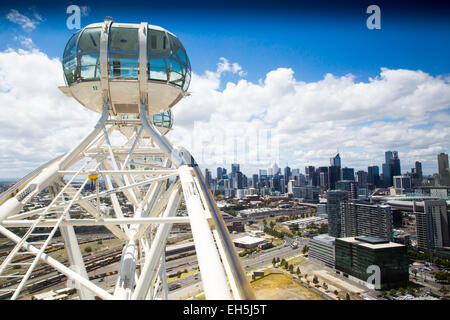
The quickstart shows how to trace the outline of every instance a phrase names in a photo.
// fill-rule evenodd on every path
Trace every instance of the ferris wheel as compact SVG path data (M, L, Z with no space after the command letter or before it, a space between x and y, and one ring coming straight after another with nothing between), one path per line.
M171 108L186 96L191 78L190 62L183 45L174 34L160 27L146 23L132 24L106 21L89 25L74 34L66 45L63 56L63 71L67 86L59 87L66 96L74 98L85 107L100 114L97 124L81 141L68 152L49 161L27 175L0 196L0 234L13 243L9 252L0 258L0 283L7 283L0 290L0 295L15 300L24 294L37 269L44 265L75 283L80 299L168 299L165 248L173 223L190 224L204 291L206 299L254 299L253 294L221 214L198 166L188 151L181 147L174 147L165 136L174 123ZM106 290L90 279L80 247L77 227L85 228L102 226L123 244L114 290ZM49 249L55 235L61 236L67 255L67 262L63 263L50 256ZM50 198L45 206L28 210L26 205L45 189L49 191ZM132 208L131 214L124 214L124 206L118 198L123 196ZM184 199L188 216L177 216L177 211ZM108 214L101 202L105 198L109 199L111 213ZM71 216L74 208L83 213L78 217ZM112 134L119 134L124 139L112 139Z

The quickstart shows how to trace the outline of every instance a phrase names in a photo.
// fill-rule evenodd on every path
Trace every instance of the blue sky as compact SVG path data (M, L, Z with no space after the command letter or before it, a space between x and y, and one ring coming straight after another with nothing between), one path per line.
M385 150L398 150L405 170L409 170L416 160L422 161L425 173L437 172L436 154L449 151L450 131L450 3L443 1L391 1L225 1L193 2L111 1L106 2L26 0L22 1L1 1L0 6L0 78L11 63L28 70L28 65L17 60L7 50L17 50L28 45L51 58L60 59L66 43L75 30L66 28L66 8L72 4L87 8L81 19L81 28L110 16L116 21L137 23L144 21L164 27L177 35L185 46L195 75L190 90L216 98L183 100L174 110L176 130L172 130L173 139L185 142L182 138L192 133L192 124L195 119L205 131L214 132L219 115L229 125L222 130L249 126L248 132L263 124L273 130L272 135L280 140L279 166L303 167L307 165L327 165L334 152L339 148L344 165L361 169L374 164L381 166ZM47 160L52 152L40 153L30 147L43 141L26 141L15 152L15 157L22 157L30 169ZM368 30L366 7L375 3L381 8L381 30ZM18 137L2 132L0 127L0 134L6 142L0 145L0 154L9 151ZM77 140L71 135L65 143L58 142L58 151L48 142L48 150L62 152ZM7 167L11 163L0 158L0 178L16 174ZM60 93L42 91L42 99L55 94L47 108L57 108ZM16 99L17 105L11 105L12 110L25 103L20 97L2 97L0 88L0 102ZM7 15L16 12L29 19L16 24ZM66 123L60 128L57 123L51 134L57 136L58 130L77 125ZM245 173L256 172L256 166L241 165ZM30 57L53 68L54 64L37 56ZM246 75L230 71L234 62ZM25 80L13 79L10 85L23 86ZM232 115L249 110L241 121ZM266 100L251 96L252 92L262 93ZM218 72L218 63L226 65L225 72ZM290 120L275 113L293 114ZM214 168L222 163L204 164ZM283 100L284 105L270 103ZM236 104L236 95L243 101ZM85 128L80 126L80 138ZM207 69L215 74L208 77ZM225 105L227 111L217 110Z
M130 22L146 21L162 26L178 35L187 49L194 72L201 73L205 70L213 70L219 57L226 57L231 61L238 61L247 73L247 79L254 81L264 77L267 72L278 67L291 67L295 72L298 80L315 81L322 78L327 72L337 75L354 74L360 81L376 75L382 67L394 68L419 69L433 75L450 73L450 20L444 12L449 12L447 5L437 1L434 7L426 6L426 2L396 1L396 7L388 2L370 2L365 1L343 2L341 7L330 1L318 1L316 7L308 1L255 2L235 1L223 3L195 2L189 7L178 1L171 1L169 6L160 5L156 7L151 1L108 1L109 5L102 3L30 1L13 2L3 1L0 8L0 50L18 45L11 36L25 35L31 37L36 46L51 57L60 57L66 42L72 33L65 25L68 15L65 10L70 3L89 7L88 15L81 18L82 26L103 20L105 16L111 16L115 21ZM25 15L39 14L43 19L33 31L27 32L4 18L12 8ZM365 21L369 15L364 12L371 3L380 3L382 30L368 30Z

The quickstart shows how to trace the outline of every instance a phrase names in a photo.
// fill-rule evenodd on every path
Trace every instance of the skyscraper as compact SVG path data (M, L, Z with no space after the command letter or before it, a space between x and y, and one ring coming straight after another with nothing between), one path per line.
M291 168L288 166L287 165L284 169L284 178L286 182L289 181L289 177L290 178L292 174L291 172Z
M412 185L415 187L421 186L423 178L422 169L422 164L418 161L415 162L415 167L411 169L412 174L411 175L412 181Z
M398 156L398 152L397 151L393 151L393 158L391 162L391 167L392 165L391 172L391 180L393 176L396 176L401 175L401 169L400 160Z
M421 212L414 206L416 218L416 230L418 247L423 250L432 250L436 248L450 247L449 222L450 215L447 211L447 205L445 200L426 200L422 203L425 211Z
M449 165L448 154L443 153L439 153L437 157L438 158L439 182L441 186L450 186L450 180Z
M334 190L337 181L340 180L340 167L338 166L332 166L328 167L328 190Z
M317 184L317 182L315 178L315 167L313 166L306 166L305 168L305 172L307 183L307 185L312 186L316 186Z
M380 182L379 167L377 166L369 166L368 169L368 174L367 181L370 189L373 189L377 187L380 187Z
M341 202L345 201L347 193L345 191L337 190L331 190L327 192L327 207L326 207L328 218L328 234L333 237L341 237Z
M252 177L252 187L256 189L259 189L259 179L257 174L253 174Z
M358 188L367 188L368 181L367 183L368 177L368 173L362 170L360 170L356 172L356 180L358 184Z
M277 175L280 174L280 169L276 163L274 163L272 167L273 173L273 175Z
M341 159L339 153L337 153L336 156L330 158L330 166L334 166L341 167Z
M219 180L223 178L223 169L220 167L218 167L217 170L217 180Z
M211 184L212 180L211 171L209 169L205 168L205 179L209 187Z
M401 175L401 169L400 160L398 156L398 152L396 151L386 151L385 154L385 162L382 166L383 172L383 183L385 188L389 187L393 185L393 176L396 176Z
M350 168L344 167L346 168L341 168L340 176L340 180L355 180L354 168Z
M417 174L417 178L421 180L423 179L422 166L421 162L417 161L415 163L415 173Z
M238 164L232 164L231 167L232 171L231 173L241 172L240 171L240 165Z

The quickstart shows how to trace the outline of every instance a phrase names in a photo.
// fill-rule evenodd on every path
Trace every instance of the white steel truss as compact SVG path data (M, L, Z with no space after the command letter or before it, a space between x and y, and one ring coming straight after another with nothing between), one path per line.
M182 148L174 148L170 143L147 119L147 104L141 104L139 119L125 121L108 114L109 105L105 103L101 117L92 131L71 151L49 162L27 175L6 192L0 196L0 233L14 243L14 248L0 260L0 283L9 282L9 286L0 287L0 296L17 300L21 293L26 294L27 285L39 264L47 265L76 283L81 299L167 299L167 280L165 262L165 247L173 223L190 223L206 299L254 299L253 294L219 210L199 168L190 154ZM114 292L108 292L89 279L74 226L103 226L124 243ZM45 252L59 229L68 257L68 265L58 262ZM46 187L53 199L44 207L26 211L25 206ZM131 216L124 216L118 194L123 195L133 208ZM108 217L100 205L100 198L110 198L113 215ZM121 131L125 126L130 133L122 143L111 139L112 134ZM183 199L187 209L187 216L177 216L177 211ZM83 212L83 218L71 218L71 209L75 206ZM104 181L105 191L98 187L98 180ZM10 272L18 269L13 266L20 266L20 272Z

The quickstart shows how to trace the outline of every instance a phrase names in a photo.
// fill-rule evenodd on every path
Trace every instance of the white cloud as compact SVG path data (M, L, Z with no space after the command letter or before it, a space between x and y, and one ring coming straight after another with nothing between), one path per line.
M66 152L90 130L95 123L98 115L86 109L73 99L66 98L57 87L64 84L61 62L57 59L52 59L35 49L31 51L20 49L16 51L10 49L0 53L0 103L2 110L2 117L0 117L0 178L7 178L18 177L25 174L30 170L58 155Z
M190 90L191 94L174 107L174 128L168 135L170 140L191 150L200 165L211 169L224 164L228 167L236 160L247 173L256 172L256 168L264 168L276 161L280 167L289 166L303 169L305 165L328 165L330 156L339 149L345 166L359 168L374 164L382 165L385 150L398 150L403 171L410 169L416 160L422 161L425 172L437 172L436 154L449 151L450 135L450 87L448 78L434 77L421 71L382 69L379 75L365 82L356 82L352 74L339 77L327 73L321 81L305 82L296 79L290 68L280 68L269 72L264 79L256 83L243 79L225 84L224 89L220 89L223 73L239 73L243 67L224 58L219 61L217 70L193 75ZM3 115L0 119L0 178L18 177L53 157L67 151L89 131L98 119L98 114L91 112L60 92L57 87L64 84L60 60L49 57L36 49L15 51L11 49L0 53L0 103Z
M91 10L92 9L88 6L80 6L80 11L83 17L84 16L88 16L90 14Z
M32 19L25 15L21 14L18 10L12 9L11 10L6 16L7 19L12 22L21 26L23 30L29 32L35 29L38 24L43 21L43 19L39 14L35 13L34 14L35 19Z
M293 69L281 68L269 72L264 80L254 83L242 79L236 83L227 82L223 91L219 89L222 70L232 71L232 65L227 61L214 72L206 72L202 75L194 74L191 87L192 95L173 108L175 119L174 130L169 134L180 144L189 145L198 151L205 160L204 166L214 168L222 163L209 161L215 157L204 157L205 153L212 152L215 156L224 145L228 145L227 153L231 154L226 161L228 165L235 158L234 143L226 142L218 146L207 142L218 135L232 141L237 137L242 144L258 131L270 128L272 139L280 145L280 166L303 167L307 165L329 165L329 157L339 149L345 166L361 169L373 164L382 165L385 150L398 150L404 172L410 169L415 161L423 161L423 169L428 173L437 172L436 154L440 152L448 152L450 137L450 90L449 79L434 77L422 71L383 68L378 76L365 82L356 82L354 75L336 76L327 73L322 80L314 82L304 82L295 79ZM257 166L247 160L245 147L237 151L237 160L243 167L251 168L248 172L256 172ZM204 150L200 148L202 137L206 146Z
M14 39L15 40L19 42L21 46L25 48L26 49L31 50L36 48L34 43L32 39L24 36L15 36Z

